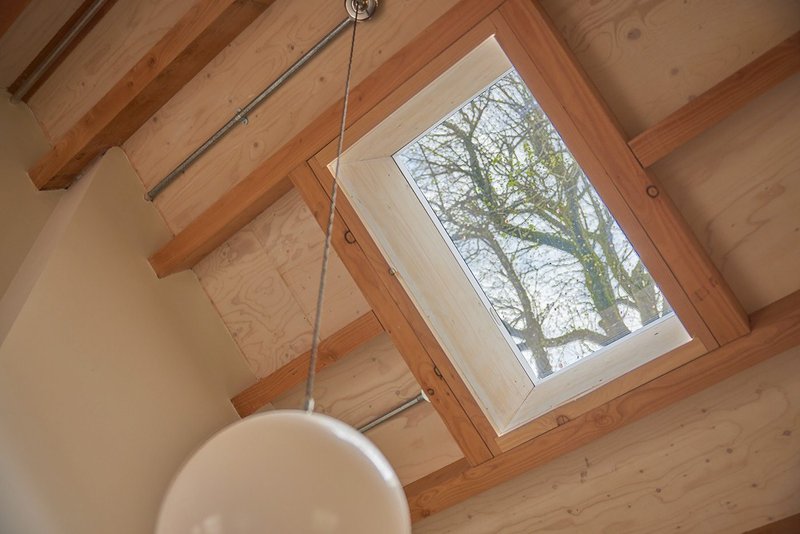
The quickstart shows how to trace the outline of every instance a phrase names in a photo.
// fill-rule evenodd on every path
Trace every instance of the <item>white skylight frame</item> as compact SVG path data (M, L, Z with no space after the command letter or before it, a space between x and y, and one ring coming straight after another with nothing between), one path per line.
M398 253L397 246L391 242L394 219L379 219L396 207L385 202L393 196L385 191L370 192L372 198L362 198L363 190L359 191L359 175L373 179L378 175L400 180L412 194L414 202L434 227L442 225L437 218L433 217L412 187L413 179L408 178L393 157L396 152L431 129L513 67L497 41L492 37L466 55L448 70L371 129L359 131L341 159L340 187L388 263L430 327L432 332L494 428L501 447L511 446L518 432L510 432L520 426L551 428L552 422L532 420L561 405L581 399L580 405L592 406L611 391L624 391L633 384L642 383L702 354L703 346L686 333L675 314L670 318L681 327L682 335L662 351L651 352L614 376L604 376L598 381L580 381L572 370L582 368L584 362L600 362L619 349L616 342L583 358L581 364L567 367L541 380L537 379L482 292L473 291L479 286L448 238L442 242L448 245L442 248L449 255L480 302L498 335L502 335L511 357L519 370L512 381L521 387L512 400L501 399L501 406L496 405L496 396L504 396L502 384L491 384L502 371L476 372L476 367L464 366L464 360L475 357L447 342L447 316L430 309L430 298L416 291L412 274L405 263L412 252ZM468 90L458 87L462 98L445 109L437 100L438 117L423 124L419 123L420 109L424 114L433 86L448 85L442 80L461 68L490 41L504 56L508 65ZM661 335L658 329L671 321L655 321L623 339ZM317 161L331 170L336 162L331 160L335 148L333 144L317 156ZM570 377L584 385L573 391L556 391L559 383L566 383L564 377ZM639 368L635 378L618 379L630 371ZM593 394L594 390L610 384L615 382L612 389L605 388L604 393ZM425 277L432 267L415 276ZM520 385L521 376L530 386ZM433 233L442 240L439 228Z

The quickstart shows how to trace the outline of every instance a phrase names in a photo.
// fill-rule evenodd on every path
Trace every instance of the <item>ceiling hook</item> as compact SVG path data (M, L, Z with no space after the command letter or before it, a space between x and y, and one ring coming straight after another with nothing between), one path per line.
M356 20L356 12L357 14L357 20L362 21L370 19L377 8L378 0L345 0L345 7L351 19Z

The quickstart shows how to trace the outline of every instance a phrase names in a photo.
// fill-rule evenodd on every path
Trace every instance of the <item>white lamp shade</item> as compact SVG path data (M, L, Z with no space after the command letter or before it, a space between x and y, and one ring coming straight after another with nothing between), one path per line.
M411 532L409 512L402 486L386 459L374 445L356 430L328 416L288 410L254 415L232 425L215 435L192 456L177 475L163 502L156 530L156 534L209 534L292 533L406 534Z

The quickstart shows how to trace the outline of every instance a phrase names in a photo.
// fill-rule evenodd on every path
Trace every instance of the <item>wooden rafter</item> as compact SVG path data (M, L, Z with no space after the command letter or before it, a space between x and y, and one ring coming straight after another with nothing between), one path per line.
M464 407L454 393L452 387L465 387L443 353L436 355L436 363L431 353L438 345L416 309L410 301L397 301L396 280L378 249L356 217L346 197L342 196L337 208L332 245L395 344L415 378L428 395L431 402L470 463L476 466L492 457L492 453L473 422L484 416L476 405ZM322 228L327 225L329 200L330 174L320 169L317 175L306 163L290 173L291 180Z
M2 9L0 9L0 37L3 36L29 4L31 0L8 0L3 2Z
M28 78L45 60L56 48L70 31L91 8L95 0L85 0L73 14L56 33L34 59L8 88L9 93L16 94L22 85ZM26 91L24 95L20 95L22 100L26 102L57 68L69 54L114 5L117 0L107 0L92 17L86 25L75 35L67 46L61 51L59 56L46 68L35 83Z
M307 378L310 355L310 351L297 357L268 376L263 378L231 399L231 401L240 417L245 417L257 411L276 398L298 384L302 383ZM339 360L359 346L385 331L374 313L370 311L333 334L320 343L316 369L319 371Z
M800 70L800 31L757 58L682 107L630 140L629 145L643 167L649 167L679 147L741 108L754 99L774 87Z
M695 314L702 320L703 329L693 328L692 334L700 337L708 349L730 342L749 331L748 318L741 305L702 247L670 198L654 177L646 171L631 150L616 120L539 3L529 0L509 0L501 6L497 24L507 24L518 40L532 63L518 70L539 98L552 100L549 109L557 114L550 117L579 161L585 168L595 187L616 216L622 210L631 212L642 232L627 236L637 249L646 241L650 241L669 270L669 279L674 279L694 309L677 310L683 321ZM653 273L660 285L665 277ZM674 288L663 287L667 297ZM703 334L706 326L710 336Z
M720 347L571 421L490 460L482 465L471 467L460 464L446 467L405 487L413 520L418 520L454 505L580 447L600 437L657 411L800 344L800 290L758 311L751 316L752 329L750 333Z
M800 513L767 524L757 528L748 531L744 534L795 534L800 531Z
M54 147L39 160L29 172L34 184L40 189L53 189L67 187L89 162L107 148L121 144L236 36L268 7L273 0L199 0L157 44L150 50L62 137L56 141Z
M289 185L286 177L292 169L306 161L334 139L338 131L342 102L340 101L329 108L218 200L149 259L154 270L161 277L189 268L221 244L269 206L277 198L276 193ZM434 22L412 42L388 60L352 90L348 112L349 119L355 121L380 102L394 89L416 73L470 28L482 20L500 4L503 0L463 0Z

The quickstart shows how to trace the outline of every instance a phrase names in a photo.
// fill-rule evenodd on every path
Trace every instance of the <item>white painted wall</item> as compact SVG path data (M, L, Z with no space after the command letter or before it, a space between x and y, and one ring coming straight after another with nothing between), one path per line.
M227 399L254 379L191 271L158 281L147 264L147 256L169 237L157 211L144 201L140 183L121 150L113 149L75 186L61 196L60 201L75 203L74 213L59 225L62 235L40 235L36 261L23 262L19 253L0 255L0 263L6 271L34 269L23 298L0 303L11 316L5 338L0 338L0 533L138 534L152 532L162 494L185 458L209 436L237 418ZM56 225L26 219L27 208L6 214L7 206L36 204L43 194L30 191L23 169L29 164L24 146L43 142L31 135L30 117L0 103L0 129L3 141L2 216L10 221L0 227L3 243L20 242L19 249L31 250L33 226L47 234Z

